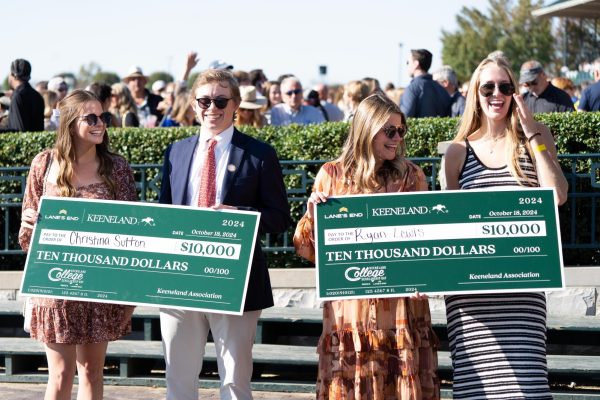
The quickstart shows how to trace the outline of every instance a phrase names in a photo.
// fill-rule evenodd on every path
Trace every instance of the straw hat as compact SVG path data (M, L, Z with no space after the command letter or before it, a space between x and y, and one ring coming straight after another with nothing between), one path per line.
M267 103L266 98L262 97L258 97L255 86L241 86L240 89L241 102L239 108L250 109L259 109L263 107Z
M148 78L143 73L141 68L137 66L133 66L129 68L128 74L122 79L126 84L130 79L134 78L141 77L147 80Z

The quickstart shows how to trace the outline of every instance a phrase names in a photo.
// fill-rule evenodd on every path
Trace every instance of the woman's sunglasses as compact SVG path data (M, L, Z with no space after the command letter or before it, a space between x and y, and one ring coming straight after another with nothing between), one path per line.
M390 139L394 138L397 133L401 139L406 135L407 129L405 125L401 125L399 126L388 126L384 128L383 129L384 134Z
M212 102L219 109L223 109L227 107L228 101L232 99L230 98L220 97L216 98L202 97L196 99L200 108L204 109L208 109Z
M479 93L484 97L490 97L494 92L496 85L501 93L506 96L512 96L515 92L515 86L508 82L503 82L498 84L494 83L488 83L482 84L479 88Z
M79 117L82 119L86 122L88 126L96 126L98 122L99 118L103 122L105 126L110 126L111 122L111 113L109 112L104 112L99 116L95 114L90 114Z

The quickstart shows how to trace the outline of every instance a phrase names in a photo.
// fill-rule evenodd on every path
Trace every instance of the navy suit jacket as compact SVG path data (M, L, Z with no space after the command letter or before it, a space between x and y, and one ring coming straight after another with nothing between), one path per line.
M222 189L222 204L261 212L259 233L282 233L291 225L290 211L280 165L275 150L269 145L242 133L235 129L232 137L230 154L227 166L232 165L236 168L227 168ZM199 138L198 134L170 145L166 150L159 202L164 204L185 205L187 188L192 160ZM273 306L273 299L266 259L261 249L260 239L257 239L255 246L244 310L249 311L259 310Z

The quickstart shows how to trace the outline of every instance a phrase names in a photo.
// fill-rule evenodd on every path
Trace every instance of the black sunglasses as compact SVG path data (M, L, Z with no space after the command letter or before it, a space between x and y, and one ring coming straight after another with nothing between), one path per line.
M494 83L488 83L482 84L479 88L479 93L484 97L490 97L494 92L496 85L502 94L506 96L512 96L515 92L515 87L509 82L503 82L498 84Z
M196 99L200 108L204 109L208 109L212 102L219 109L223 109L227 107L228 101L232 99L230 98L221 97L213 98L206 97L202 97Z
M90 114L79 117L83 119L84 119L88 126L96 126L98 122L99 118L103 122L105 126L110 126L111 122L111 113L109 112L104 112L99 116L95 114Z
M525 82L523 85L527 87L534 86L536 86L538 82L537 83L537 79L534 80L529 82Z
M302 93L302 89L293 89L295 90L290 90L284 93L288 96L297 95L301 93Z
M405 125L400 125L398 126L388 126L384 128L383 129L384 134L390 139L394 138L397 133L401 139L406 135L407 129Z

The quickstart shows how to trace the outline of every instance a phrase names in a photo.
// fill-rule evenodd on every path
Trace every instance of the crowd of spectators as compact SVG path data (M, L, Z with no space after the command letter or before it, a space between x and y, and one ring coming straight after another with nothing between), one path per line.
M361 101L372 93L383 92L396 103L407 117L460 117L464 111L468 82L460 82L451 66L445 65L429 74L429 69L432 63L432 54L426 49L411 50L407 65L412 80L406 88L397 88L390 82L382 88L377 78L367 77L340 85L318 84L308 88L293 74L282 75L275 80L269 80L262 69L247 71L235 70L233 65L222 60L215 60L208 65L210 69L230 69L240 84L243 102L236 117L236 126L249 125L260 128L266 125L315 124L330 121L350 121ZM175 82L166 82L161 79L151 82L140 66L132 66L121 82L110 85L103 82L93 82L85 88L95 93L101 100L104 111L112 113L112 127L165 127L198 125L191 104L193 99L187 86L187 81L193 68L198 64L197 54L193 52L187 55L184 70ZM56 130L58 122L57 106L68 92L76 88L76 83L71 76L55 76L46 81L38 81L34 87L30 86L31 66L27 60L17 59L11 63L8 81L10 90L0 93L0 131L27 131ZM539 61L530 59L521 66L519 77L520 90L527 104L534 113L547 112L600 111L600 58L593 62L594 83L586 87L577 87L569 78L549 76Z

